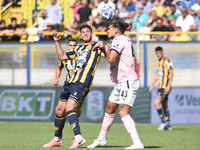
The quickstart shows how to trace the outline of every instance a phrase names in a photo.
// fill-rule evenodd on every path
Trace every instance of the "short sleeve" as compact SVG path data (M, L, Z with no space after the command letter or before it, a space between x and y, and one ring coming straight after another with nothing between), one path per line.
M166 63L168 70L172 70L173 68L173 64L171 60L168 60L167 65Z
M67 52L66 53L67 58L70 60L76 59L76 51L79 46L75 47L74 49L72 49Z
M125 46L124 47L124 42L120 41L120 38L114 38L112 44L111 49L109 50L114 50L115 51L119 54L120 54L122 50L123 50Z
M63 68L64 66L63 61L60 61L59 66L59 68Z
M134 16L132 23L132 25L136 25L137 17L138 16Z

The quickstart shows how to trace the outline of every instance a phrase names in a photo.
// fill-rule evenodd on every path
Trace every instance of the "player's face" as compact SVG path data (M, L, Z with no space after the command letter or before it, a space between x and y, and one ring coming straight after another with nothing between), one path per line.
M67 49L70 50L76 47L77 45L78 44L74 41L70 41L68 44Z
M115 36L115 27L114 29L112 25L111 24L108 28L107 32L108 36L109 39L113 39Z
M158 59L162 59L163 55L163 51L156 51L156 56L157 54Z
M82 29L81 32L80 38L85 42L90 42L92 39L92 33L89 28L86 27Z

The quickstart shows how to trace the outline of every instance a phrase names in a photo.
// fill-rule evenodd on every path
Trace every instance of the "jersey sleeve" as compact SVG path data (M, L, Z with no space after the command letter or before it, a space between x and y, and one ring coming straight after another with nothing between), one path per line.
M124 43L119 41L121 40L118 38L114 38L116 39L113 39L112 45L110 50L114 50L115 51L119 54L121 53L124 48Z
M58 65L60 69L61 67L61 70L64 66L64 65L63 61L60 61L59 65Z
M173 64L171 60L168 60L167 64L165 65L167 65L167 69L170 70L174 69L173 68Z
M66 53L67 58L70 60L76 59L76 51L78 47L73 48L75 49L70 50L67 52Z

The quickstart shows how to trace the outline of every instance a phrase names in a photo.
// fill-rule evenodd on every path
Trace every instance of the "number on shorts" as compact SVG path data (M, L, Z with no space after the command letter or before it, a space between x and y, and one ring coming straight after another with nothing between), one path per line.
M127 90L123 90L121 94L122 99L125 100L127 96L128 92Z

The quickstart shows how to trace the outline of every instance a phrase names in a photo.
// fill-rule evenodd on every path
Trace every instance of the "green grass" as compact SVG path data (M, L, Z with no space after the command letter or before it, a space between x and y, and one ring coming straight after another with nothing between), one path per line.
M42 148L42 145L47 143L53 138L54 134L54 123L34 122L0 122L0 150L38 150L49 149L53 150L66 149L72 144L73 137L73 133L68 123L66 123L63 135L63 147L47 148ZM174 131L156 131L159 125L143 124L136 124L136 125L140 138L146 148L144 149L155 150L200 150L200 125L172 125ZM132 145L132 141L122 123L118 124L113 124L108 134L107 139L107 146L103 148L97 148L100 149L105 149L120 150ZM86 145L78 148L82 150L86 149L85 147L93 142L93 140L97 138L101 128L101 123L80 123L82 134L87 141Z

